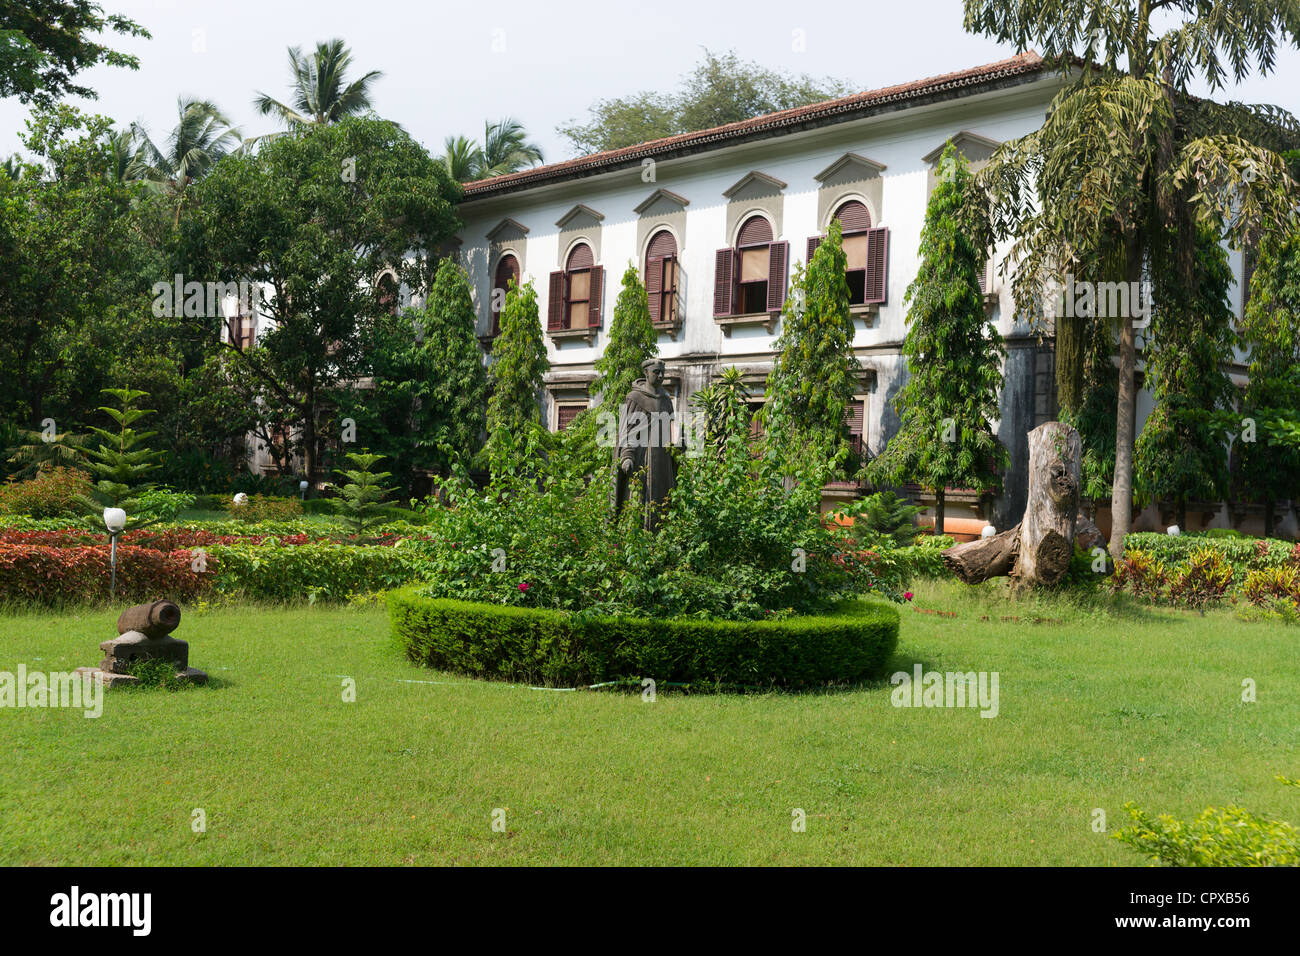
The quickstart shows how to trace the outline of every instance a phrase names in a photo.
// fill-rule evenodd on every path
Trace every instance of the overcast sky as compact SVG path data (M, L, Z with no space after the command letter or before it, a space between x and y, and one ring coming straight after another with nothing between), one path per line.
M990 62L1018 52L962 31L962 0L859 0L852 4L793 4L786 0L747 0L743 4L673 0L645 3L548 0L455 3L377 0L101 0L107 12L122 13L149 29L152 40L112 37L110 46L139 56L139 71L100 67L77 76L78 81L99 91L99 100L74 102L125 124L141 120L158 142L175 125L178 94L213 99L250 136L277 128L272 118L256 116L251 104L256 89L287 99L287 46L313 47L316 41L340 36L352 47L357 73L379 68L385 75L373 88L377 113L402 125L436 155L448 134L482 135L483 119L511 116L523 122L550 162L572 155L555 126L573 118L584 119L593 100L646 89L671 90L700 58L702 48L730 50L772 68L842 78L855 89L866 90ZM1272 76L1255 78L1217 98L1274 103L1300 115L1300 52L1286 51ZM12 99L0 100L0 155L18 151L28 109ZM831 11L846 11L836 23Z

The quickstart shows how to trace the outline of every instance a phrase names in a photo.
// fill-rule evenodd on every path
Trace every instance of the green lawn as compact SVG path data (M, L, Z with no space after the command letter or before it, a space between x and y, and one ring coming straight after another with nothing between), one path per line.
M1228 613L1081 610L1061 603L1009 603L995 584L979 592L932 584L918 588L917 608L955 612L955 618L905 608L896 668L1000 672L1000 716L983 720L976 710L894 709L888 684L829 693L699 697L663 693L651 704L635 693L541 691L420 670L406 663L390 642L383 609L188 610L177 636L190 640L192 663L214 676L214 686L172 693L146 690L109 692L101 719L85 719L79 711L0 709L0 864L814 864L1134 864L1142 858L1091 828L1093 808L1104 808L1115 830L1125 801L1186 817L1211 804L1238 803L1257 812L1300 823L1295 790L1273 782L1275 773L1300 774L1300 629L1238 622ZM115 634L111 611L5 616L0 668L61 670L98 661L97 643ZM1241 703L1242 679L1257 681L1258 703ZM356 678L357 702L342 701L343 676ZM792 809L807 812L807 832L791 832ZM195 807L206 812L207 833L190 831ZM491 831L493 809L505 809L506 834Z

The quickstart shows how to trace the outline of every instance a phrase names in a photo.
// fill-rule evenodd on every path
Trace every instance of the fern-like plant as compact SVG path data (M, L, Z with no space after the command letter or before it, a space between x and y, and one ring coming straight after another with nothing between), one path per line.
M361 534L369 527L384 520L385 499L394 489L382 485L383 480L392 476L388 471L375 472L374 468L384 456L363 451L346 454L347 460L353 464L353 468L336 469L336 473L347 479L344 485L330 484L329 489L337 493L338 497L331 500L331 504L344 522L353 533Z

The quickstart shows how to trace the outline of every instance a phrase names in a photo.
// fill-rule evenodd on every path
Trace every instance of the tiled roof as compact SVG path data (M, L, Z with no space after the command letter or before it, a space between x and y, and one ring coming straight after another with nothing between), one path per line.
M780 111L709 129L686 133L464 184L465 200L472 200L515 191L533 186L600 173L616 167L639 163L646 158L663 158L717 148L735 142L812 125L843 121L888 105L1043 72L1048 68L1043 58L1032 50L1008 59L965 70Z

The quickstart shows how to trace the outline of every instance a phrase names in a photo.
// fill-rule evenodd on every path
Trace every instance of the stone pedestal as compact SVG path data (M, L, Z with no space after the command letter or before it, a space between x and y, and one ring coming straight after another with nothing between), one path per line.
M208 675L188 665L188 642L170 637L169 632L179 624L180 608L172 602L160 601L127 609L118 620L119 636L99 644L105 656L97 668L79 667L76 672L88 675L109 687L138 684L140 680L128 672L134 664L150 660L168 661L174 668L176 678L198 684L207 683Z

